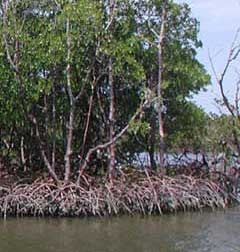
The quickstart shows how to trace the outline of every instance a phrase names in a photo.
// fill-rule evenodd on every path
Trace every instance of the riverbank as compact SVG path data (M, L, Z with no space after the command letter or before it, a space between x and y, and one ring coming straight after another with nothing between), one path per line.
M80 187L73 183L64 184L64 183L57 185L48 180L37 180L30 184L19 182L7 187L0 187L0 214L5 218L9 216L68 216L72 217L89 216L108 216L124 214L129 214L131 215L136 213L145 215L158 214L190 210L200 210L204 208L224 208L236 200L236 190L230 180L224 174L209 174L205 177L188 175L183 174L172 177L157 173L145 170L146 171L133 171L124 173L111 183L102 177L93 178L88 176L83 176L81 182Z

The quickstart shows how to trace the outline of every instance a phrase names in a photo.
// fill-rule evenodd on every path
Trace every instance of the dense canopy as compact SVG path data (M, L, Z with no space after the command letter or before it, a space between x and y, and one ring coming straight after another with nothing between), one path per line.
M151 166L156 169L156 161L153 156L159 149L159 141L162 136L164 152L185 147L195 149L199 148L199 139L196 134L203 134L203 126L206 114L189 100L209 83L209 76L196 57L197 50L202 44L198 38L199 22L191 16L191 11L187 4L177 4L172 1L156 0L141 1L127 0L90 1L84 0L53 0L38 1L26 0L3 0L1 8L0 46L0 157L5 166L18 172L32 172L47 171L54 180L75 180L84 168L95 174L106 172L112 177L119 164L132 162L137 153L149 152L151 157ZM159 117L163 126L164 135L159 137L158 122ZM161 84L161 97L157 91Z

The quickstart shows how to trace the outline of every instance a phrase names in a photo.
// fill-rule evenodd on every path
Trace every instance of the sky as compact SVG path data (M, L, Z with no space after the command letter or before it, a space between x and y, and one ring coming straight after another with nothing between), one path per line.
M203 43L203 48L198 51L198 59L205 67L212 78L212 85L207 88L207 92L202 92L195 96L194 97L194 101L203 108L207 112L219 113L221 110L214 100L216 98L220 98L219 88L217 84L210 64L209 55L211 55L216 71L220 74L223 70L233 41L237 31L240 26L240 0L175 0L175 2L182 3L188 3L192 10L192 16L196 18L200 21L200 32L199 37ZM236 92L237 68L240 70L240 60L237 60L232 66L226 77L224 84L224 89L227 95L233 99L235 92ZM240 42L240 35L237 41Z

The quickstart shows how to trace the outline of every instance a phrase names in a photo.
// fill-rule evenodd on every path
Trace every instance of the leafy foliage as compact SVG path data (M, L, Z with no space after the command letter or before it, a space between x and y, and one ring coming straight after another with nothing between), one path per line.
M158 30L160 22L162 1L130 1L122 0L114 1L114 16L109 16L109 1L89 1L85 0L65 1L43 0L45 1L7 1L6 9L2 5L0 33L0 103L1 155L10 162L13 158L17 161L18 167L31 172L33 167L46 168L46 164L52 165L61 179L64 171L64 155L68 138L70 109L68 76L71 90L75 102L73 130L73 142L71 148L72 177L76 178L79 166L91 148L109 140L109 118L110 91L108 69L109 56L113 61L114 92L116 99L116 118L114 125L116 135L127 125L142 101L150 99L150 105L144 108L145 115L132 122L127 135L118 142L117 162L121 163L125 158L129 160L134 158L135 153L149 150L150 117L155 115L157 68L158 67L156 41L151 29ZM189 146L195 149L200 148L198 144L205 118L204 112L189 101L192 95L205 87L209 82L209 77L203 66L196 58L196 50L202 45L198 38L199 24L196 19L191 17L191 10L186 4L180 5L168 0L167 10L168 16L164 55L164 79L163 102L165 109L165 130L167 134L167 145L168 149ZM106 166L108 156L104 151L97 151L87 163L93 173ZM150 96L143 95L143 90L150 90ZM67 32L67 22L69 22L69 32Z

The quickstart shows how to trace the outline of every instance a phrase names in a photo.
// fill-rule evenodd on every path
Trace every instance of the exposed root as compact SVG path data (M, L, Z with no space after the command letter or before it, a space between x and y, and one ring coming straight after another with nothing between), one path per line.
M10 188L0 187L0 213L3 217L12 216L95 216L117 215L125 213L130 214L139 213L144 215L155 214L161 214L165 212L172 212L190 210L200 210L205 207L215 208L220 207L224 208L230 201L234 201L236 197L234 193L234 189L230 187L229 182L224 176L213 179L181 175L175 177L171 177L145 170L146 171L135 171L127 174L123 174L111 183L101 178L95 179L85 176L80 187L73 183L57 185L51 182L38 180L31 184L14 184Z

